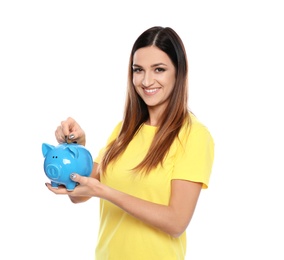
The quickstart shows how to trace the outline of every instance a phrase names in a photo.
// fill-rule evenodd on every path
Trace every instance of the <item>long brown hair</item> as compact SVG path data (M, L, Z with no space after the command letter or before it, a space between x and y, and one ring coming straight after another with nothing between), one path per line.
M140 171L147 173L154 168L160 163L162 164L164 158L169 150L171 145L185 122L190 122L187 100L188 98L188 65L186 53L182 40L174 30L169 27L163 27L155 26L143 32L137 39L134 44L130 55L128 71L128 76L127 93L122 124L119 135L107 147L100 166L103 173L108 164L119 157L126 148L143 123L149 118L148 108L144 101L137 93L133 84L133 71L132 67L134 54L138 49L152 45L157 47L167 54L175 66L176 72L176 80L173 92L170 97L168 105L161 119L154 138L146 156L133 170Z

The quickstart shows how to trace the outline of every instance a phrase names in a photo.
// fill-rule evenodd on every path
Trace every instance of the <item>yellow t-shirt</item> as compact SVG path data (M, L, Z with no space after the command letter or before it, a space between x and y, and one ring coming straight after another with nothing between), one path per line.
M146 176L136 175L130 169L134 168L145 156L156 131L156 127L150 126L144 124L128 146L124 153L120 156L118 160L108 166L106 174L101 176L101 182L113 188L148 201L164 205L168 205L171 192L171 180L176 179L181 179L203 183L203 188L207 188L211 172L214 156L214 141L207 128L203 125L191 114L192 122L191 130L185 127L182 128L179 135L180 141L176 139L172 145L164 161L163 166L159 166ZM180 237L175 238L140 221L106 200L100 200L100 224L98 242L96 249L96 260L184 260L186 251L186 231ZM113 140L118 134L122 123L119 123L114 130L108 141ZM102 155L103 149L95 160L99 164Z

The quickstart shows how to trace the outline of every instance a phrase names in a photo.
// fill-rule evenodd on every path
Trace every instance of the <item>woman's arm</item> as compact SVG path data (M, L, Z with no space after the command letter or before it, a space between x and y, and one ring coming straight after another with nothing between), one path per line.
M202 186L202 184L183 180L172 180L171 189L171 196L169 205L162 205L143 200L105 186L102 189L101 196L119 207L131 215L144 222L151 225L156 228L165 232L174 237L179 237L185 230L190 222L194 212Z
M182 180L172 180L171 189L171 195L169 205L163 205L150 202L119 191L100 183L97 171L98 166L95 162L92 177L85 177L75 174L75 178L73 180L80 183L73 191L68 191L64 188L55 189L48 185L47 185L50 190L56 194L68 194L72 202L77 203L85 201L92 197L98 197L109 201L136 218L160 230L165 232L174 237L179 237L186 229L193 215L198 199L203 184Z

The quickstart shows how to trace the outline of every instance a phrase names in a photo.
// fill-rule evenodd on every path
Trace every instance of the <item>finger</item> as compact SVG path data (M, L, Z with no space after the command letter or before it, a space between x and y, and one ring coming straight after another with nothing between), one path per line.
M60 126L58 126L55 132L55 136L58 143L64 143L65 141L65 136L62 131L62 127Z
M65 187L65 186L52 187L50 183L45 183L45 184L49 190L53 192L55 194L61 195L65 195L70 193L70 191L68 191Z
M76 121L73 118L69 117L68 117L66 121L62 121L61 124L62 132L64 136L66 144L67 143L75 143L77 142L78 134L79 133L77 133L80 128L80 127Z
M73 130L74 126L74 121L73 123L71 118L69 118L66 120L61 122L61 128L62 134L65 136L63 137L68 136L69 136L71 131Z
M81 185L87 185L88 181L88 177L82 176L78 174L74 173L72 173L71 175L70 173L70 178L74 181L80 184Z
M72 132L69 136L65 136L65 142L68 143L77 143L75 136Z

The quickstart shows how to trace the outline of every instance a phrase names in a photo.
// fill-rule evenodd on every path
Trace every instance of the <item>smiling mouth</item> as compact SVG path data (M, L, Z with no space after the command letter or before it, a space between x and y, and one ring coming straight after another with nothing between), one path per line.
M152 94L156 93L159 89L159 88L148 89L144 88L143 87L143 91L147 93L148 94Z

